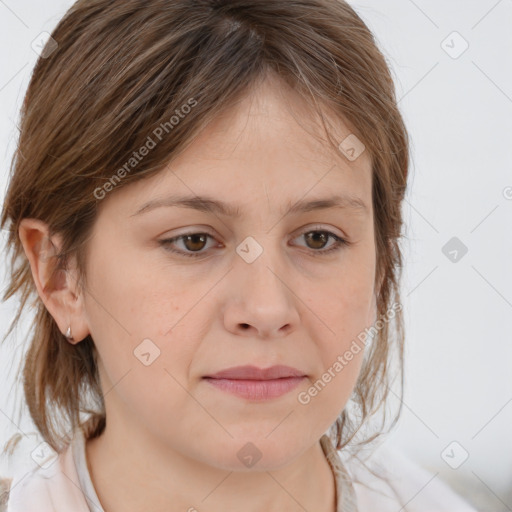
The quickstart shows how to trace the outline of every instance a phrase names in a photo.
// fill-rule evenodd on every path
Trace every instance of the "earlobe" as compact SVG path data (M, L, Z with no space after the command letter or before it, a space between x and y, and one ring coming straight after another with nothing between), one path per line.
M79 337L86 328L83 324L82 300L79 296L76 277L72 276L72 271L57 267L58 260L57 256L62 247L61 237L57 234L50 238L48 225L40 220L25 218L20 223L19 236L31 268L33 279L39 295L45 306L54 319L64 336L69 328L76 331L74 339L66 336L71 343L76 343L89 333L85 332L83 336ZM80 322L81 329L70 327Z
M68 326L68 328L65 334L65 336L70 343L75 344L76 342L73 337L72 335L71 326Z

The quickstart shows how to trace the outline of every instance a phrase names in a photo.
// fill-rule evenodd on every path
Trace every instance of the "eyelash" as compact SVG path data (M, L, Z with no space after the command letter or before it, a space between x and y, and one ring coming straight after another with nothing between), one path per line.
M352 243L327 230L311 229L298 235L298 237L311 233L324 233L335 240L335 243L328 249L317 250L309 249L315 255L322 256L340 250L344 247L351 245ZM172 249L168 247L173 243L188 236L201 235L206 235L207 237L214 238L209 233L199 232L190 232L172 238L160 240L159 242L167 251L187 257L195 258L204 257L204 251L188 252Z

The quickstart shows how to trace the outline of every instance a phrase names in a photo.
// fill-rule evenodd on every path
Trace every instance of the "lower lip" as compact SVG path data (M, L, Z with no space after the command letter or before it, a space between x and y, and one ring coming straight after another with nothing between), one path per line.
M207 378L206 380L219 389L249 400L257 400L261 401L279 397L287 393L299 385L306 377L293 377L268 380L243 380Z

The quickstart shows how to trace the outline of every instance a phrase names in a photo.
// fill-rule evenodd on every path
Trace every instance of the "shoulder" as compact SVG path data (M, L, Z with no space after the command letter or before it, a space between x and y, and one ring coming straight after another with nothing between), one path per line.
M431 473L414 462L399 449L388 444L384 444L367 454L360 453L351 457L345 462L348 470L352 476L358 505L360 512L372 511L377 509L381 512L395 512L399 509L411 512L478 512L441 480L440 473Z
M13 476L4 509L0 508L0 512L26 512L31 509L40 512L51 512L65 510L72 510L76 512L86 512L88 509L79 487L77 474L73 459L71 446L69 446L59 454L54 454L39 465L28 471L21 471Z

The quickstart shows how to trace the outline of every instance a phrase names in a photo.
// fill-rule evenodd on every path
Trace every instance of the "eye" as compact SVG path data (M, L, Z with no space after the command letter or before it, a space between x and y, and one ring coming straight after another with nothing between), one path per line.
M337 251L351 244L347 240L328 230L314 229L302 233L299 237L305 237L306 242L310 248L314 249L313 252L321 255ZM324 248L330 239L335 240L326 250Z
M167 251L188 257L198 257L205 256L207 252L206 248L208 239L214 239L210 234L202 232L191 232L167 239L160 240L159 242ZM350 245L350 242L330 231L321 229L308 230L302 233L299 237L304 236L309 247L314 255L323 255L341 250L345 246ZM178 249L172 247L180 241L184 248ZM324 249L330 238L334 241L328 249Z
M160 240L159 243L168 251L189 257L198 257L204 255L205 251L202 251L206 244L207 239L209 238L213 239L213 237L207 233L196 232L194 233L189 233L181 235L168 239ZM169 247L179 241L184 243L185 250L177 250Z

